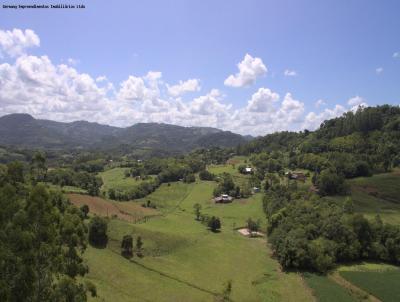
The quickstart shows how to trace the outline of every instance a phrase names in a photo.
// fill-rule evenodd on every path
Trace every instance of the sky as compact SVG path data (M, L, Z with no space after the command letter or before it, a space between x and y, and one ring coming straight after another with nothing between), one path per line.
M140 122L156 122L190 126L210 126L242 134L261 135L281 130L299 131L305 129L314 130L325 120L361 107L385 104L400 105L400 1L345 0L247 1L228 0L168 1L81 1L85 9L11 9L2 6L35 3L39 1L0 1L0 116L12 113L28 113L37 118L65 121L85 120L118 126L128 126ZM40 5L54 2L41 1ZM77 2L61 1L65 4Z

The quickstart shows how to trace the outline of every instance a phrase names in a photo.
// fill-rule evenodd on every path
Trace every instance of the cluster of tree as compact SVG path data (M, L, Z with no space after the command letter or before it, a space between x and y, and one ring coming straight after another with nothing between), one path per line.
M207 226L212 232L218 232L221 228L221 223L219 218L214 216L210 216L206 214L202 214L201 211L202 208L200 204L199 203L195 203L193 207L194 208L195 216L196 216L195 219L199 221L203 224Z
M223 172L217 179L218 184L214 190L213 193L214 196L219 196L222 194L227 194L233 197L238 198L245 198L249 197L252 193L252 187L260 187L261 181L254 175L251 176L247 183L241 186L237 185L234 181L231 174Z
M207 170L203 170L199 172L199 176L200 180L211 181L215 179L215 175L210 172Z
M142 198L155 191L160 185L160 181L157 179L153 179L149 181L143 181L138 184L127 190L117 190L113 188L110 188L107 193L109 198L113 200L124 201L125 201Z
M65 186L75 186L87 190L90 195L95 196L99 196L100 189L103 183L101 178L91 173L85 171L81 171L77 172L70 168L56 168L47 172L45 179L45 181L49 182L56 185Z
M198 149L188 154L189 157L195 157L200 158L202 162L207 165L214 164L225 164L228 159L234 154L234 150L230 148L211 147L213 148L205 149Z
M257 233L260 229L261 222L258 218L258 220L254 220L250 218L249 217L247 221L246 221L248 232L249 230L250 236L253 236L254 233Z
M31 169L24 169L23 163L13 162L0 168L0 301L87 301L87 291L96 296L96 290L93 284L80 282L81 278L87 273L88 268L83 261L82 254L86 247L86 240L87 228L84 223L82 212L77 208L71 205L61 192L47 189L44 184L36 184L36 172ZM34 168L40 169L41 165Z
M107 227L108 229L107 221L106 219L98 216L94 216L90 221L89 226L89 242L92 246L100 248L104 248L107 244L108 242Z
M130 259L133 255L133 239L132 235L124 235L122 239L121 246L121 254L125 257ZM139 257L143 257L143 242L140 235L136 239L136 255Z
M312 194L295 190L279 185L275 185L268 190L264 199L264 209L267 215L269 240L273 247L277 258L284 268L308 269L325 272L339 262L345 262L363 260L370 260L390 262L396 264L400 264L400 227L382 223L379 217L371 222L359 214L354 214L352 201L348 199L343 205L318 198Z
M349 187L344 178L342 174L340 174L333 170L329 169L325 169L320 173L316 174L312 177L312 181L314 185L318 188L318 192L321 196L334 195L344 195L349 192Z

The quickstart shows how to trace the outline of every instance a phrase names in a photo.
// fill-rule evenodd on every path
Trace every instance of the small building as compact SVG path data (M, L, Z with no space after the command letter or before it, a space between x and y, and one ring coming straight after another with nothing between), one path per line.
M222 194L221 196L217 197L214 198L215 203L229 203L233 201L233 197L230 196L226 194Z
M287 172L284 174L288 175L289 180L290 179L299 180L304 182L306 179L306 175L302 172Z
M253 173L253 169L250 167L246 167L245 169L245 173L248 174L249 174Z
M256 187L253 187L252 189L253 193L259 193L260 192L260 188Z

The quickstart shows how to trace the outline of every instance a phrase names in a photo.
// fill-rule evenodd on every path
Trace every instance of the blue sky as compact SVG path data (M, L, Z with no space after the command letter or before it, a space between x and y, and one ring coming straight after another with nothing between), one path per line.
M29 76L21 77L8 75L0 84L9 88L25 87L27 78L40 78L33 88L20 94L0 94L0 115L16 111L25 111L38 117L69 121L78 118L123 126L142 121L166 122L184 125L214 126L242 133L261 134L277 130L298 130L317 127L323 119L339 115L357 105L400 104L400 53L400 6L400 1L215 1L115 1L113 5L106 1L83 1L86 9L35 9L17 10L0 8L0 28L3 32L2 56L3 78L8 63L7 73L21 74L18 69L29 70ZM23 49L10 54L10 37L17 34L12 29L32 30L41 43L24 44ZM247 53L250 57L249 62L259 59L265 68L240 84L238 64L244 60ZM190 79L198 80L195 86L171 96L167 88ZM231 74L237 79L235 87L225 81ZM146 77L149 71L159 72L163 75ZM68 72L59 67L61 63L69 66ZM95 82L99 76L105 76L108 80ZM74 91L66 93L67 86L75 86ZM35 71L35 65L46 66ZM88 85L82 93L81 85ZM93 82L86 78L82 74L90 76ZM49 61L43 62L44 55Z

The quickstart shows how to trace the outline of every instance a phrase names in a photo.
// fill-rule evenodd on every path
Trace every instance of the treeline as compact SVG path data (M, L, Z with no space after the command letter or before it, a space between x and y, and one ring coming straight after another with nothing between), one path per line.
M87 265L83 262L82 255L86 247L86 237L87 229L83 221L85 216L83 212L69 203L59 191L49 191L40 181L44 176L45 170L45 163L40 156L36 156L27 168L20 162L12 162L5 165L0 165L0 301L87 301L87 291L96 296L96 290L93 284L86 282L82 283L82 278L88 271Z
M285 187L279 184L275 184L268 189L263 201L264 210L268 219L268 226L267 231L276 257L285 269L298 269L313 270L324 273L338 263L363 260L384 261L400 265L400 227L383 223L378 215L372 223L360 214L355 214L353 203L349 198L342 204L321 199L309 192L298 191L293 186Z

